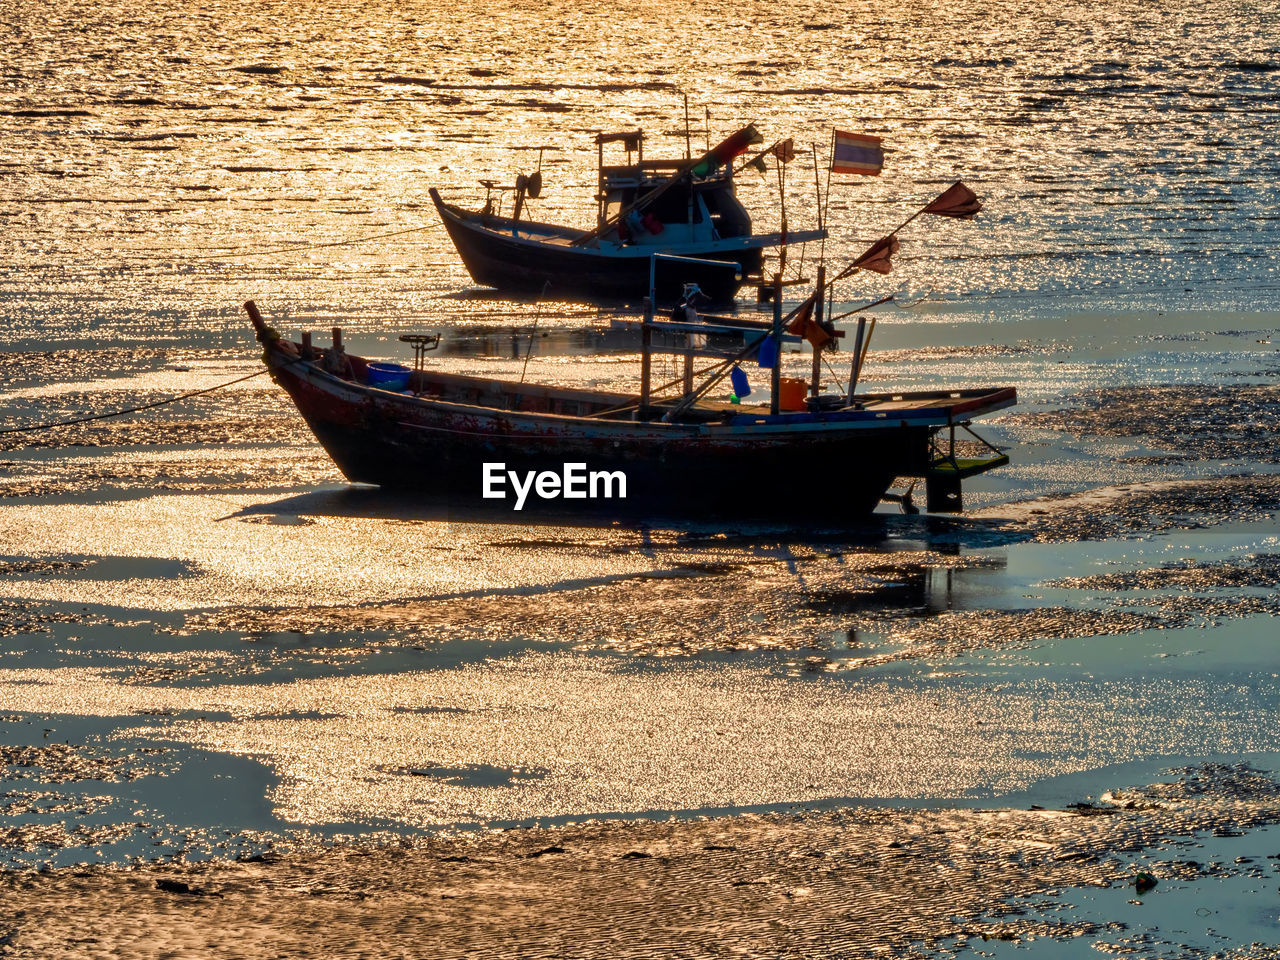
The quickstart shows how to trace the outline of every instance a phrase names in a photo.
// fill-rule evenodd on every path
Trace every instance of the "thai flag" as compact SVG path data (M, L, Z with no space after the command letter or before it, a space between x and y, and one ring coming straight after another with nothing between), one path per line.
M839 174L852 174L879 175L883 165L883 150L881 146L881 138L867 135L862 135L836 130L834 134L834 149L832 159L831 172Z

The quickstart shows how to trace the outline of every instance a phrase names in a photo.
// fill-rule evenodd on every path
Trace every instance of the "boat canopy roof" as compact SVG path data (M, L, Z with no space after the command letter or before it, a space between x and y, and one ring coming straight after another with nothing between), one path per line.
M602 146L608 143L621 142L626 150L635 151L640 149L644 139L643 131L638 130L609 133L602 132L597 134L595 140L597 144Z

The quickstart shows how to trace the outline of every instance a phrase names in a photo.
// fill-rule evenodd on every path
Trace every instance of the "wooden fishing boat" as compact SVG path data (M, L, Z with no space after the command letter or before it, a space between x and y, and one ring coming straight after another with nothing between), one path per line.
M470 275L477 283L502 289L571 299L639 301L651 290L651 256L654 252L726 264L682 265L660 264L653 282L659 302L676 302L685 283L695 282L714 303L731 302L741 284L760 281L764 249L824 238L825 230L753 234L751 217L736 197L732 159L760 138L749 125L700 157L686 160L644 159L642 131L598 135L597 224L591 231L521 218L529 198L541 194L541 171L517 179L512 215L504 217L495 209L493 181L481 181L489 191L484 210L470 211L444 201L434 187L429 194ZM617 143L626 149L626 163L606 165L604 146Z
M726 365L758 351L769 336L777 343L801 342L785 332L777 305L773 321L727 318L694 324L654 319L650 310L643 325L640 394L542 386L430 370L423 359L431 338L401 337L416 345L415 365L396 383L378 386L379 366L344 352L337 328L332 346L319 351L305 332L300 343L285 339L265 322L251 301L246 305L274 380L289 393L313 433L349 480L409 491L448 509L510 513L511 521L566 514L632 522L727 519L833 527L858 523L880 503L897 477L924 477L931 510L958 511L961 480L1008 462L1007 456L987 444L982 457L958 458L955 431L970 430L970 420L1015 404L1013 387L890 394L802 394L787 404L780 397L788 383L774 364L769 405L710 400L706 385L693 386L694 342L716 340ZM664 399L650 383L650 355L661 348L684 355L685 373L681 394Z

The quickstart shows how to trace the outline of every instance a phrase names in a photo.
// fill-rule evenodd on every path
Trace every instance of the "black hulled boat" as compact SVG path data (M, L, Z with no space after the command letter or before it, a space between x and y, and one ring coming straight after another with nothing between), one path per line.
M433 187L429 194L471 276L478 283L499 289L573 299L639 301L650 292L651 279L659 302L676 302L686 283L694 282L714 303L730 303L743 283L760 282L764 249L823 238L825 230L753 234L751 218L736 196L732 160L760 138L753 127L748 125L699 158L687 160L645 160L642 131L598 135L597 225L591 230L521 219L526 198L539 194L541 175L518 179L512 216L499 215L490 198L482 211L469 211L444 201ZM659 261L651 278L651 259L653 253L732 265L727 267ZM607 166L603 151L608 144L620 144L626 151L627 163Z
M957 456L956 431L969 431L970 420L1015 404L1016 391L1007 387L886 394L819 393L819 383L784 378L775 363L770 403L758 405L712 399L709 389L741 359L755 355L765 341L800 343L802 337L785 334L777 308L774 322L722 317L687 323L646 318L642 330L640 393L566 388L453 374L426 368L421 347L414 367L393 385L380 380L378 365L342 351L338 330L332 348L313 349L309 333L298 343L279 336L251 302L246 305L274 380L287 391L316 437L349 480L397 489L459 514L499 511L515 522L564 513L628 522L693 521L764 521L830 528L858 524L883 500L897 477L925 477L931 510L959 511L961 480L1009 462L1007 456L984 442L979 457ZM685 356L684 388L674 397L651 385L650 353L663 349ZM724 357L713 376L694 388L692 361L696 341L705 341L698 354ZM522 477L526 499L516 499Z

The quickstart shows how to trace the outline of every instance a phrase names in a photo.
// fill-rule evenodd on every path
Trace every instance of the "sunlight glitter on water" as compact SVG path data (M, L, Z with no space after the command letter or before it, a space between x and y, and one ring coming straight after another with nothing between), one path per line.
M308 825L388 822L415 827L612 813L810 803L832 798L965 799L1019 793L1041 780L1158 755L1277 751L1280 740L1251 721L1275 693L1272 685L1247 681L1233 689L1230 704L1193 679L1059 684L1047 699L1039 683L1002 685L998 691L972 684L825 680L797 684L740 667L634 670L586 658L532 655L450 670L192 689L124 686L86 671L10 671L5 686L13 708L23 711L123 717L137 712L180 711L170 724L120 732L262 759L282 778L272 798L282 819ZM230 714L231 719L194 721L182 718L211 711ZM477 768L510 772L487 784ZM1188 709L1212 697L1218 709L1208 712ZM1165 705L1153 716L1148 704Z
M1220 3L905 4L837 10L819 3L601 7L434 1L55 3L0 13L11 40L0 86L0 416L22 425L139 403L229 380L258 362L241 304L252 296L288 335L343 326L352 351L406 361L398 333L441 329L446 341L431 362L448 371L519 379L531 344L530 381L635 389L633 311L488 296L472 287L425 195L428 187L479 206L482 176L509 184L549 144L535 217L586 226L594 219L594 132L643 126L650 156L684 154L683 93L689 93L693 150L749 120L799 148L784 185L790 229L811 228L831 126L885 137L885 174L832 185L827 261L842 264L960 177L987 201L977 222L914 222L892 275L842 284L837 310L887 296L864 384L869 390L1016 384L1022 406L990 427L1015 462L970 486L966 504L989 509L958 524L885 512L865 539L468 523L347 489L284 397L263 379L141 416L53 434L8 435L0 471L0 717L68 769L5 767L35 791L117 790L89 779L112 749L137 751L139 779L99 819L141 809L175 835L202 830L434 830L451 824L848 802L1062 804L1091 795L1121 763L1129 783L1171 758L1277 751L1272 646L1275 511L1262 476L1276 467L1264 433L1280 363L1280 276L1275 229L1278 58L1269 7ZM759 228L773 230L781 210L776 176L745 172L737 185ZM191 798L219 795L207 769L234 781L232 815ZM1188 577L1149 591L1097 577ZM789 272L812 276L813 246L790 252ZM812 497L840 495L835 477L818 479ZM1217 487L1211 478L1244 470L1245 482ZM847 340L832 379L847 374ZM1011 511L1008 500L1053 496Z
M256 522L257 497L226 494L208 498L163 496L118 502L105 511L94 505L69 505L0 513L6 522L1 529L7 552L36 556L48 551L104 559L105 576L76 582L32 581L21 585L5 584L7 594L33 600L61 600L175 611L233 603L276 605L330 603L361 604L401 598L517 588L529 589L550 584L631 574L665 566L671 560L648 556L644 550L612 550L608 538L596 548L597 531L548 528L545 533L588 542L587 551L535 553L517 542L504 546L510 528L467 525L465 538L449 523L398 522L393 518L316 517L300 526ZM168 578L122 584L109 577L111 557L178 557L202 573L195 581L174 581ZM637 546L635 534L618 533L620 546Z
M1275 244L1269 242L1276 181L1265 144L1275 139L1275 55L1252 21L1196 4L1120 5L1101 23L1094 8L910 4L842 16L817 5L681 10L643 5L619 11L486 3L443 8L429 0L387 8L357 1L325 6L323 32L309 14L278 15L257 5L222 11L210 36L207 11L173 0L120 16L109 7L60 2L45 19L21 22L11 82L0 93L0 159L10 172L33 165L34 176L0 178L8 262L25 264L0 284L14 318L4 337L37 337L38 326L76 329L105 308L99 289L174 318L222 311L250 295L285 307L382 318L424 311L458 317L468 305L438 298L468 283L424 195L427 184L475 198L480 176L508 180L535 160L529 146L553 142L540 217L586 225L593 215L591 129L644 126L671 152L683 152L681 90L690 94L697 143L710 110L714 136L754 117L774 136L823 145L833 122L884 136L891 149L884 176L834 187L828 253L842 260L897 223L952 178L971 180L989 200L985 225L929 223L904 250L900 273L848 294L874 296L905 283L943 297L1035 291L1124 308L1136 302L1275 305ZM792 229L813 225L812 159L804 151L787 181ZM777 222L774 179L746 174L739 187L762 222ZM348 248L242 256L293 245L341 241L418 227L425 231ZM132 22L128 44L115 44L111 29L80 31L73 23ZM46 50L64 50L56 76L42 72ZM1204 85L1208 64L1222 82Z

